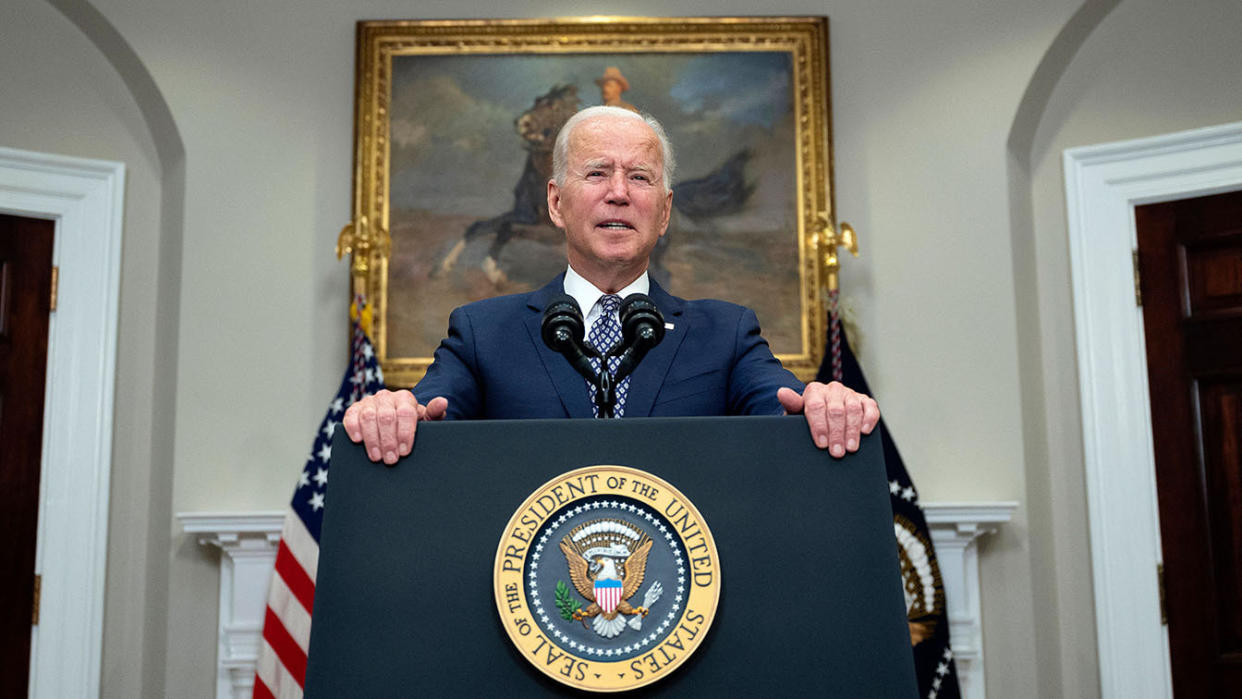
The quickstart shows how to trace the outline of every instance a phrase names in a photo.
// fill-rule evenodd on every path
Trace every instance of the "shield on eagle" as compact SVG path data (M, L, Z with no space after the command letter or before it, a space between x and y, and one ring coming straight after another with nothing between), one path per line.
M621 600L623 587L621 580L613 579L595 579L594 586L595 600L606 614L614 611Z

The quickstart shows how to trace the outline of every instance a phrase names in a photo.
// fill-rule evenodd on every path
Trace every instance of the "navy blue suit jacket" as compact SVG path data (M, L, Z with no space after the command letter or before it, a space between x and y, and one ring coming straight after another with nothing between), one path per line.
M542 311L553 296L563 292L563 274L538 291L492 298L459 307L450 314L448 337L442 341L424 378L412 389L422 404L439 395L448 399L448 418L591 418L593 414L587 384L563 356L549 349L541 339ZM779 414L783 411L776 397L777 389L785 385L801 392L803 386L772 354L760 331L754 312L742 306L717 300L686 301L668 294L652 280L649 294L673 328L667 329L663 342L649 352L632 374L624 414L629 417L764 414Z

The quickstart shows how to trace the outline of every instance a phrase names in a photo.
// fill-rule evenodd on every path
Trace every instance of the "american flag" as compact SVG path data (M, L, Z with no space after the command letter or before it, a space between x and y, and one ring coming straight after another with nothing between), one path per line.
M356 301L353 310L351 359L337 393L319 428L310 454L300 475L284 524L269 592L253 695L257 699L271 697L302 698L307 661L321 528L325 504L332 436L348 406L363 397L384 388L382 372L360 320L368 315L357 311L362 304Z

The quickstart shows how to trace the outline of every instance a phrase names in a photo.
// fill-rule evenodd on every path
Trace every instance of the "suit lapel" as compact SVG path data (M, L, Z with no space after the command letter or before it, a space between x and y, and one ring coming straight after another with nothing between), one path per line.
M650 296L665 317L666 324L671 322L674 327L666 330L664 340L649 352L631 375L629 389L623 414L628 417L648 417L657 394L689 329L683 313L683 302L664 291L653 279L650 283Z
M593 418L593 412L585 379L579 375L563 356L547 347L542 339L541 328L543 310L552 297L563 292L563 272L544 287L530 294L527 301L527 316L524 323L530 339L547 375L561 402L568 416L572 418Z

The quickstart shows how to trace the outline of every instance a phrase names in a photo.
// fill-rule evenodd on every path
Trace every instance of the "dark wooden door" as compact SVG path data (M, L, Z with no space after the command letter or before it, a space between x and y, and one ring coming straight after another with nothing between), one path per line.
M1227 194L1135 207L1164 564L1166 603L1175 697L1242 697L1242 191Z
M0 214L0 609L5 610L0 615L0 696L27 696L34 589L35 552L51 281L54 222Z

